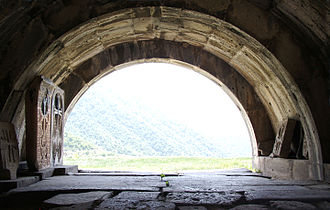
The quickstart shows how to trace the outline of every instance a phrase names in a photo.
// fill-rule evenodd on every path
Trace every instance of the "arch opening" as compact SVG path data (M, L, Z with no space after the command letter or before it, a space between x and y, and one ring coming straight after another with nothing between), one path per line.
M16 100L15 90L24 91L28 83L37 75L42 75L50 79L66 91L65 100L68 114L71 108L69 104L74 104L79 97L82 89L86 89L96 78L101 76L111 68L116 68L126 63L142 59L159 58L173 60L178 60L203 69L226 84L230 90L239 100L247 112L253 126L258 146L274 140L274 133L278 133L283 119L292 118L300 120L304 131L308 153L308 166L306 170L308 178L322 180L323 176L322 154L317 131L311 112L301 92L287 71L275 57L262 45L243 31L224 21L198 12L166 7L146 7L125 9L119 12L99 16L67 33L54 42L41 54L39 58L29 66L15 83L13 92L7 100L6 105ZM261 132L266 124L266 133ZM20 132L20 138L24 137L24 132ZM19 104L17 110L21 109L23 105ZM270 163L278 161L270 159ZM243 87L250 90L242 91ZM18 127L24 123L18 122ZM257 117L261 116L262 121ZM288 166L292 169L292 164Z
M254 131L249 131L247 125L251 124L243 107L232 93L226 94L224 88L228 93L228 88L220 81L201 69L191 68L188 64L180 63L180 65L169 63L142 62L138 64L127 65L97 79L91 87L84 92L73 108L66 123L65 134L64 160L69 164L77 164L82 168L99 168L115 170L140 170L175 171L187 169L214 169L251 167L252 146L257 144L251 142ZM131 165L134 160L136 164ZM228 165L230 161L233 165Z

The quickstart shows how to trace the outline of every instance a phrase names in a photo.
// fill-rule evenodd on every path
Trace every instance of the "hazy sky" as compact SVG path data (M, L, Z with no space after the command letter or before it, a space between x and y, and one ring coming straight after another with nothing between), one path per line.
M247 147L251 147L249 136L245 123L237 107L219 85L202 75L190 69L172 64L156 63L145 63L143 64L136 64L114 72L103 78L93 85L91 88L98 85L103 86L109 86L114 90L124 97L129 97L149 107L154 110L161 112L170 118L186 124L197 131L206 135L219 138L226 137L233 139L242 139L238 144L246 144Z

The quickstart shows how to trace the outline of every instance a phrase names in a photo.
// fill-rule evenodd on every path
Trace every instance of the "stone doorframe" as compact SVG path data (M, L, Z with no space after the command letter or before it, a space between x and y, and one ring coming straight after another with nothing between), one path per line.
M256 40L241 30L230 24L214 17L193 11L161 6L162 7L145 7L125 9L94 18L68 32L55 41L42 53L40 57L27 68L15 85L15 90L25 90L29 82L37 75L42 75L50 79L65 90L64 85L74 77L76 69L87 60L92 59L114 46L141 41L156 40L162 40L180 43L196 47L213 55L224 61L241 74L252 87L264 106L275 132L279 129L281 122L287 118L293 118L301 121L307 142L310 164L311 168L309 178L317 180L323 180L323 165L318 134L311 112L302 94L292 78L275 56ZM86 81L80 78L83 84L78 87L79 91L70 94L66 93L66 104L68 112L80 96L88 87L88 83L94 81L103 73L98 71L95 77ZM127 61L136 60L133 54L124 54L119 56L128 56ZM184 56L173 53L171 59L176 60ZM118 66L121 57L112 57L117 55L110 55L110 60L117 60ZM153 58L152 54L144 52L145 58ZM198 58L191 62L198 67ZM116 62L107 67L107 71L114 67ZM99 63L99 69L104 64Z

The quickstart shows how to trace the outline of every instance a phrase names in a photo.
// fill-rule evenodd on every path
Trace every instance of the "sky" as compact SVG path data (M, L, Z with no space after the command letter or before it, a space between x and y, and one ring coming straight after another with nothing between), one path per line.
M246 144L247 147L251 147L249 134L246 125L238 108L230 98L217 83L191 69L173 64L163 63L145 63L141 64L135 64L113 72L104 77L93 85L90 89L97 86L109 86L115 91L119 91L118 93L124 97L134 98L141 103L150 108L180 122L185 124L201 133L211 137L229 137L232 139L240 139L239 144Z

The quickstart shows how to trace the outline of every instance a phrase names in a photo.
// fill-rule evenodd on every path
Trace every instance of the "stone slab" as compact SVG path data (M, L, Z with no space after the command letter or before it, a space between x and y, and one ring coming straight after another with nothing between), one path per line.
M96 170L80 169L78 174L73 174L71 175L80 176L121 176L156 176L161 177L159 176L163 173L152 172L148 172L130 171L114 171L100 170ZM163 174L167 177L172 176L179 176L182 174L178 173L165 173Z
M78 173L78 165L64 165L60 166L55 166L54 169L54 175L68 175L72 173Z
M115 190L126 191L150 191L159 192L159 185L165 185L160 181L159 177L130 177L96 176L54 176L47 179L41 181L32 186L24 188L16 189L15 192L50 191L59 191L82 190L88 190L111 191Z
M20 177L14 180L0 180L0 192L6 192L10 190L18 188L25 187L34 183L38 182L41 179L37 176L31 176L29 177Z
M182 193L169 193L166 198L166 201L176 203L174 204L197 205L213 205L228 206L239 201L243 196L237 193L230 193L226 192L218 193L184 193L180 192Z
M146 201L157 200L157 198L160 193L158 192L142 192L128 191L124 191L126 192L122 192L113 198L117 199L128 200L133 200Z
M167 203L162 201L158 201L158 195L161 193L157 192L145 192L129 191L125 191L120 193L116 196L110 199L108 199L99 205L99 208L102 208L119 209L120 206L123 209L128 209L132 208L136 209L154 209L163 208L163 209L167 208L171 209L173 206L173 210L175 208L174 204Z
M227 176L224 174L200 173L180 176L166 177L170 183L170 187L166 187L159 177L152 176L55 176L26 187L11 190L10 194L12 198L18 197L20 201L22 196L29 195L44 197L40 202L54 195L54 193L59 193L63 194L76 192L77 194L84 193L88 191L108 191L119 192L118 195L108 198L86 204L74 204L68 207L60 206L69 209L82 209L95 208L102 209L106 208L115 209L126 209L124 208L143 209L181 209L178 207L201 207L221 209L226 209L240 206L246 210L249 209L257 209L262 206L252 206L258 204L262 204L270 208L269 201L297 201L306 203L310 203L321 209L326 209L330 196L330 185L323 182L307 181L298 181L267 179L262 177L240 176ZM20 203L16 206L24 206L28 204L29 200L25 200L26 203ZM58 204L50 204L45 207L58 207ZM241 206L246 204L253 205L251 206ZM170 190L176 190L174 193ZM160 192L162 188L164 192Z
M0 180L13 180L17 178L17 172L19 161L19 159L18 144L14 127L11 123L5 122L0 122Z
M174 203L165 202L161 201L143 201L131 200L127 201L127 200L114 199L110 199L103 202L96 208L94 209L110 209L114 210L131 209L148 209L167 210L175 210L176 206Z
M273 200L290 200L303 201L324 200L330 200L330 191L328 190L312 190L307 189L303 190L295 190L289 191L291 190L275 191L266 190L264 191L250 191L246 193L246 200L248 201L252 201Z
M48 168L46 169L45 169L37 171L22 171L18 174L21 176L39 176L41 181L45 179L53 176L54 172L54 168Z
M285 210L314 210L318 209L313 205L309 203L302 202L296 201L271 201L270 204L272 209Z
M239 205L235 207L230 209L231 210L269 210L268 206L267 205L255 204L242 204L244 205Z
M260 177L240 176L213 175L209 174L205 175L201 174L197 175L186 175L166 178L170 183L169 187L165 186L164 182L161 182L159 177L153 176L63 176L54 176L42 181L28 187L16 189L15 192L61 191L84 190L115 191L139 191L159 193L161 187L164 194L179 193L188 193L188 199L193 200L195 193L210 193L210 200L212 195L222 195L222 197L230 196L234 195L234 199L243 195L251 201L263 199L278 200L282 200L286 199L291 200L295 199L299 200L307 198L316 199L330 199L330 190L327 184L313 181L295 181L268 179ZM194 202L194 205L199 205L198 202ZM120 195L124 196L125 194Z
M85 203L72 205L68 206L59 206L52 208L53 207L49 207L49 205L44 205L46 206L45 209L49 209L50 208L52 210L81 210L94 209L94 202L88 202L90 203Z
M101 200L105 198L113 195L113 192L103 191L94 191L92 192L68 194L59 194L55 196L44 201L45 204L49 204L63 206L79 204L93 202L97 200Z
M208 209L202 206L180 206L176 208L179 210L206 210ZM217 210L221 210L222 209L217 208Z

